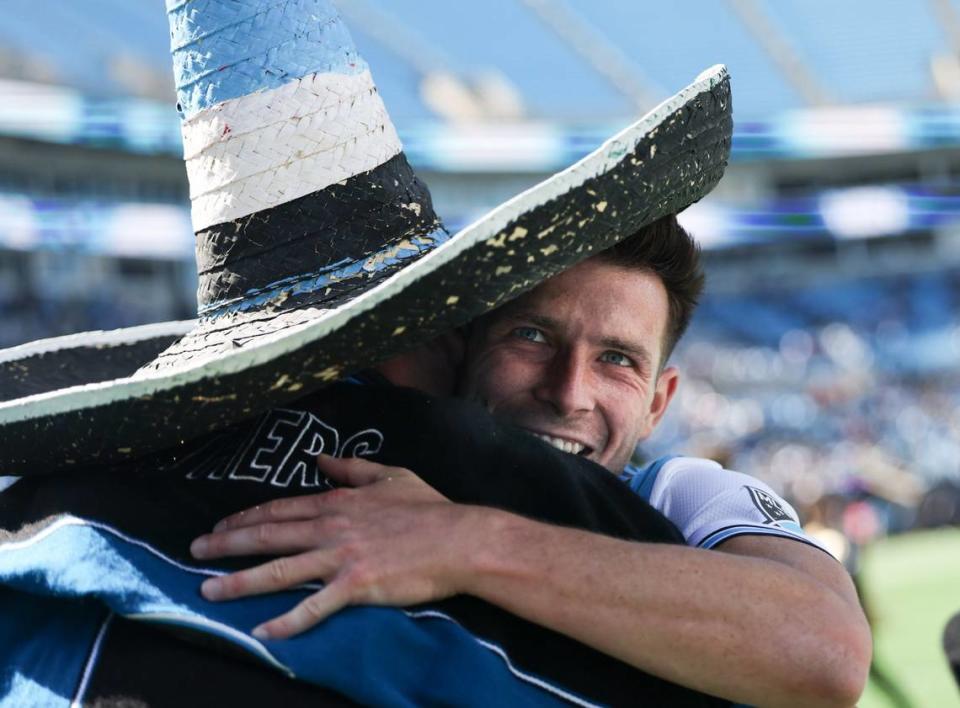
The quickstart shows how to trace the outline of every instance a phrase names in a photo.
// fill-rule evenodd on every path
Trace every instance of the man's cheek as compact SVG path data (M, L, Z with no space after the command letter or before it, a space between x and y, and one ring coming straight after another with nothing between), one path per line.
M480 392L481 401L491 413L499 408L505 406L512 396L515 385L513 381L504 374L499 376L497 372L492 372L493 374L485 383Z
M481 404L489 409L492 402L499 398L499 386L502 382L498 371L488 360L481 365L468 372L467 379L463 388L465 397Z
M492 412L499 410L511 409L519 405L526 400L531 389L531 380L525 368L504 366L490 370L481 394L488 409Z

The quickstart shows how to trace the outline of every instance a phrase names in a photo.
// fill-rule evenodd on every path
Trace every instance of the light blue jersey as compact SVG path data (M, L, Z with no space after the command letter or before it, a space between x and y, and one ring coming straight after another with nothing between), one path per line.
M801 541L826 551L822 545L802 531L796 511L765 483L751 476L725 469L715 462L700 458L676 456L666 456L655 460L642 467L628 466L621 477L629 486L676 525L690 546L712 548L733 537L743 535L770 535Z

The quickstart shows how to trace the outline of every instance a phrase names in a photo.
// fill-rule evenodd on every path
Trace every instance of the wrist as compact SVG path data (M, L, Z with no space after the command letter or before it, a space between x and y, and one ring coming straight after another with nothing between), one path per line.
M531 570L531 564L526 556L534 546L537 522L507 511L488 507L470 506L464 517L464 530L468 539L457 545L468 550L460 560L465 571L462 581L464 585L460 591L492 602L503 601L508 593L507 588L516 587L516 582Z

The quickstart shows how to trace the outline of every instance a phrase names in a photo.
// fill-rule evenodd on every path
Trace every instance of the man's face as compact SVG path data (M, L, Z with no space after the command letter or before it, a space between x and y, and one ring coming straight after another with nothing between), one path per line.
M615 472L623 470L637 442L648 437L664 413L676 387L679 374L671 367L658 374L668 314L667 294L661 281L654 275L590 259L557 276L477 322L468 341L463 389L464 395L483 404L493 415L530 431L566 451L585 456Z

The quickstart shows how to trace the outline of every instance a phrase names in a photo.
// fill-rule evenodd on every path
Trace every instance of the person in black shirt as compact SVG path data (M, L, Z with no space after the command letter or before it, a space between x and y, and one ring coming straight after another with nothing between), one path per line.
M259 419L198 440L188 446L121 468L24 479L0 496L0 518L8 530L45 522L68 515L102 523L150 546L180 564L196 566L188 551L190 541L228 513L295 493L305 500L330 483L318 472L315 453L346 457L358 455L384 464L417 468L425 481L450 501L494 507L551 523L584 528L616 537L673 544L683 543L675 527L600 466L555 449L520 430L497 423L481 408L464 400L432 397L409 388L393 386L370 372L268 413ZM472 598L454 597L418 607L446 613L481 640L501 647L518 670L536 675L590 701L626 705L639 696L670 705L720 705L724 703L640 672L569 639ZM278 680L261 670L234 685L230 677L239 667L219 654L198 650L194 633L181 653L164 637L153 651L164 660L162 671L133 670L131 657L144 656L141 646L154 646L155 631L115 620L95 669L88 697L123 694L142 699L162 700L172 677L196 676L199 667L207 667L194 695L228 697L238 692L274 691ZM340 477L350 462L332 456L324 466ZM250 561L243 557L214 564L225 571L242 567ZM325 493L341 500L350 491L343 489ZM305 692L298 686L283 691L297 696ZM402 479L385 482L402 486ZM367 669L376 677L376 665Z

